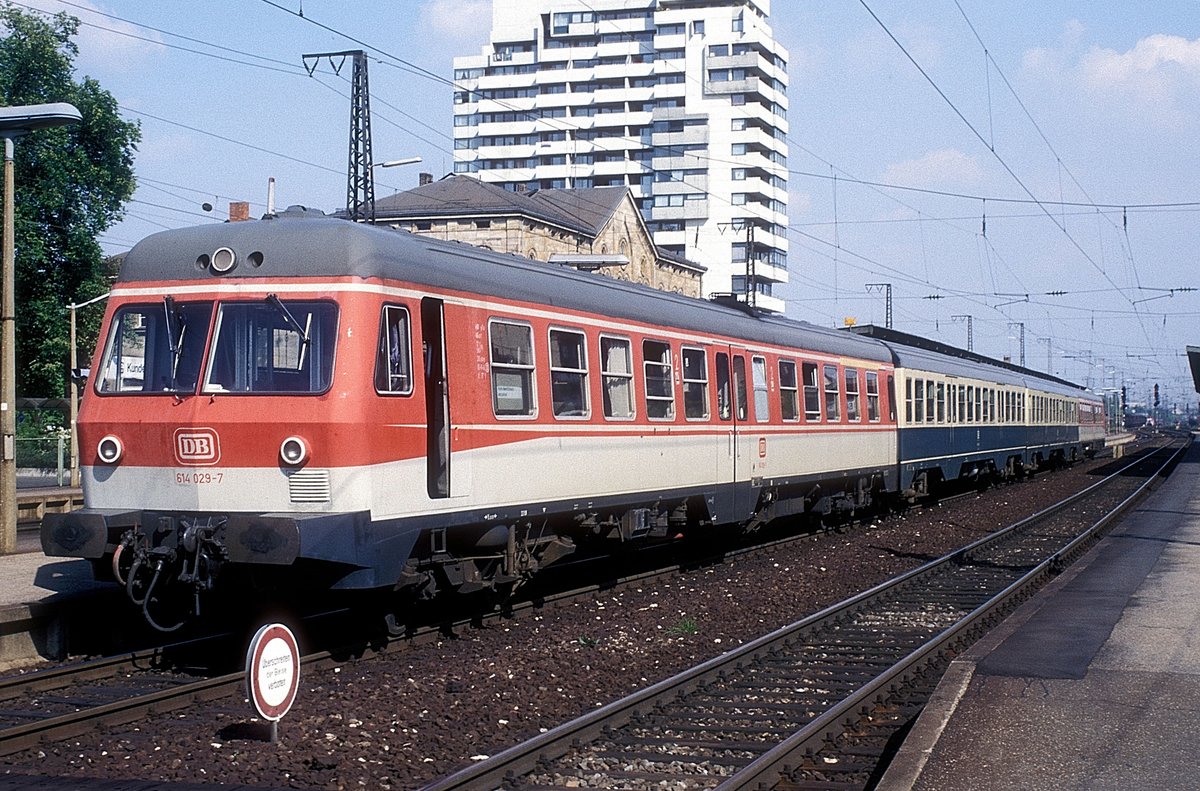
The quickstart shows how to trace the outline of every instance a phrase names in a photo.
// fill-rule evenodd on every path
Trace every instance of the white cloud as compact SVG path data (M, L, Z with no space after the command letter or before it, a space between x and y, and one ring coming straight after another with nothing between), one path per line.
M1094 45L1085 51L1080 51L1078 30L1069 29L1059 49L1038 48L1026 52L1023 61L1025 69L1047 83L1056 83L1080 92L1094 102L1116 102L1128 112L1131 105L1146 119L1160 126L1179 125L1196 118L1196 109L1200 102L1200 39L1188 39L1177 35L1155 34L1140 39L1131 49L1122 52Z
M93 69L124 71L134 71L143 66L142 60L164 52L160 36L154 32L100 14L110 12L98 4L87 0L72 0L71 6L49 0L24 0L28 6L49 14L64 12L81 20L75 40L79 50L77 67L85 73Z
M421 8L422 22L437 35L456 43L459 48L466 47L463 52L476 51L487 42L492 22L492 0L427 0Z
M1159 100L1171 100L1190 83L1193 88L1200 84L1200 39L1190 40L1176 35L1156 34L1139 40L1134 48L1122 53L1110 49L1094 47L1085 54L1079 64L1079 72L1089 86L1097 90L1115 89L1148 99Z
M931 151L918 158L892 164L886 170L882 179L888 183L912 186L927 186L937 184L957 184L978 182L984 174L976 158L955 149L948 148Z

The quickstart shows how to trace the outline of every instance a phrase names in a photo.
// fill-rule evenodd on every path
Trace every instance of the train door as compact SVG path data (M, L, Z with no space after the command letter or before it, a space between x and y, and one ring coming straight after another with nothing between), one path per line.
M753 437L749 411L750 407L747 356L744 349L731 348L731 397L730 410L732 419L731 446L731 468L734 498L732 503L737 520L747 518L755 504L752 500L749 482L753 458L749 444Z
M422 331L426 417L427 473L427 489L430 498L446 498L451 496L450 458L450 405L448 388L445 340L445 329L442 300L426 297L421 300L421 327Z

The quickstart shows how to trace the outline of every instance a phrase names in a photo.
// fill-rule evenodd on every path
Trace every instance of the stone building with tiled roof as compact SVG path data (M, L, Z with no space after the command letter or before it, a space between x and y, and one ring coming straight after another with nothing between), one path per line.
M435 182L423 173L420 186L375 201L375 223L442 239L455 240L496 251L511 253L556 265L599 271L609 276L699 298L705 267L656 248L628 187L552 189L518 193L462 175L451 175Z

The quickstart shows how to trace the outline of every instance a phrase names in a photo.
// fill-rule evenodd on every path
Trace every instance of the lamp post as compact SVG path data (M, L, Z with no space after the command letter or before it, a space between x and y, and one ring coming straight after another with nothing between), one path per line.
M13 156L15 139L36 130L78 123L82 118L78 109L67 103L55 103L0 108L0 135L4 140L4 170L2 266L0 273L0 286L3 290L3 298L0 304L0 555L15 552L17 525L15 436L16 432L15 363L15 306L14 187Z
M414 157L409 157L375 164L375 167L387 168L420 163L423 159L419 156L412 156Z

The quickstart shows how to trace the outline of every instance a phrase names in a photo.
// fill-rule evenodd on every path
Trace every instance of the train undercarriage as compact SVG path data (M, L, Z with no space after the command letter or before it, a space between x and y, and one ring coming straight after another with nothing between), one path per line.
M374 523L368 514L181 514L141 511L118 512L89 509L48 517L43 528L43 547L48 555L91 558L98 578L114 579L150 625L163 632L174 631L249 590L256 600L272 597L287 599L298 591L386 591L401 603L480 593L506 598L544 570L571 556L612 555L624 547L710 536L752 533L779 519L800 520L790 530L841 524L966 489L1017 481L1035 472L1062 467L1078 459L1072 448L1033 455L1027 464L1019 454L1002 461L983 459L962 464L951 478L939 466L912 472L909 486L897 492L895 470L872 470L819 480L754 482L714 492L690 492L633 503L529 509L517 518L474 519L462 515L457 523Z
M48 555L90 557L97 578L115 580L151 627L169 633L252 592L255 599L276 596L287 600L296 590L389 590L405 601L488 592L504 598L544 570L573 555L611 554L623 547L714 535L713 527L737 526L741 532L754 532L775 519L801 516L810 524L841 522L886 509L892 501L884 472L860 476L766 486L759 482L729 491L658 497L645 502L553 512L506 521L415 527L372 523L367 514L322 515L314 518L281 514L195 514L87 509L48 517L43 529L43 547Z

